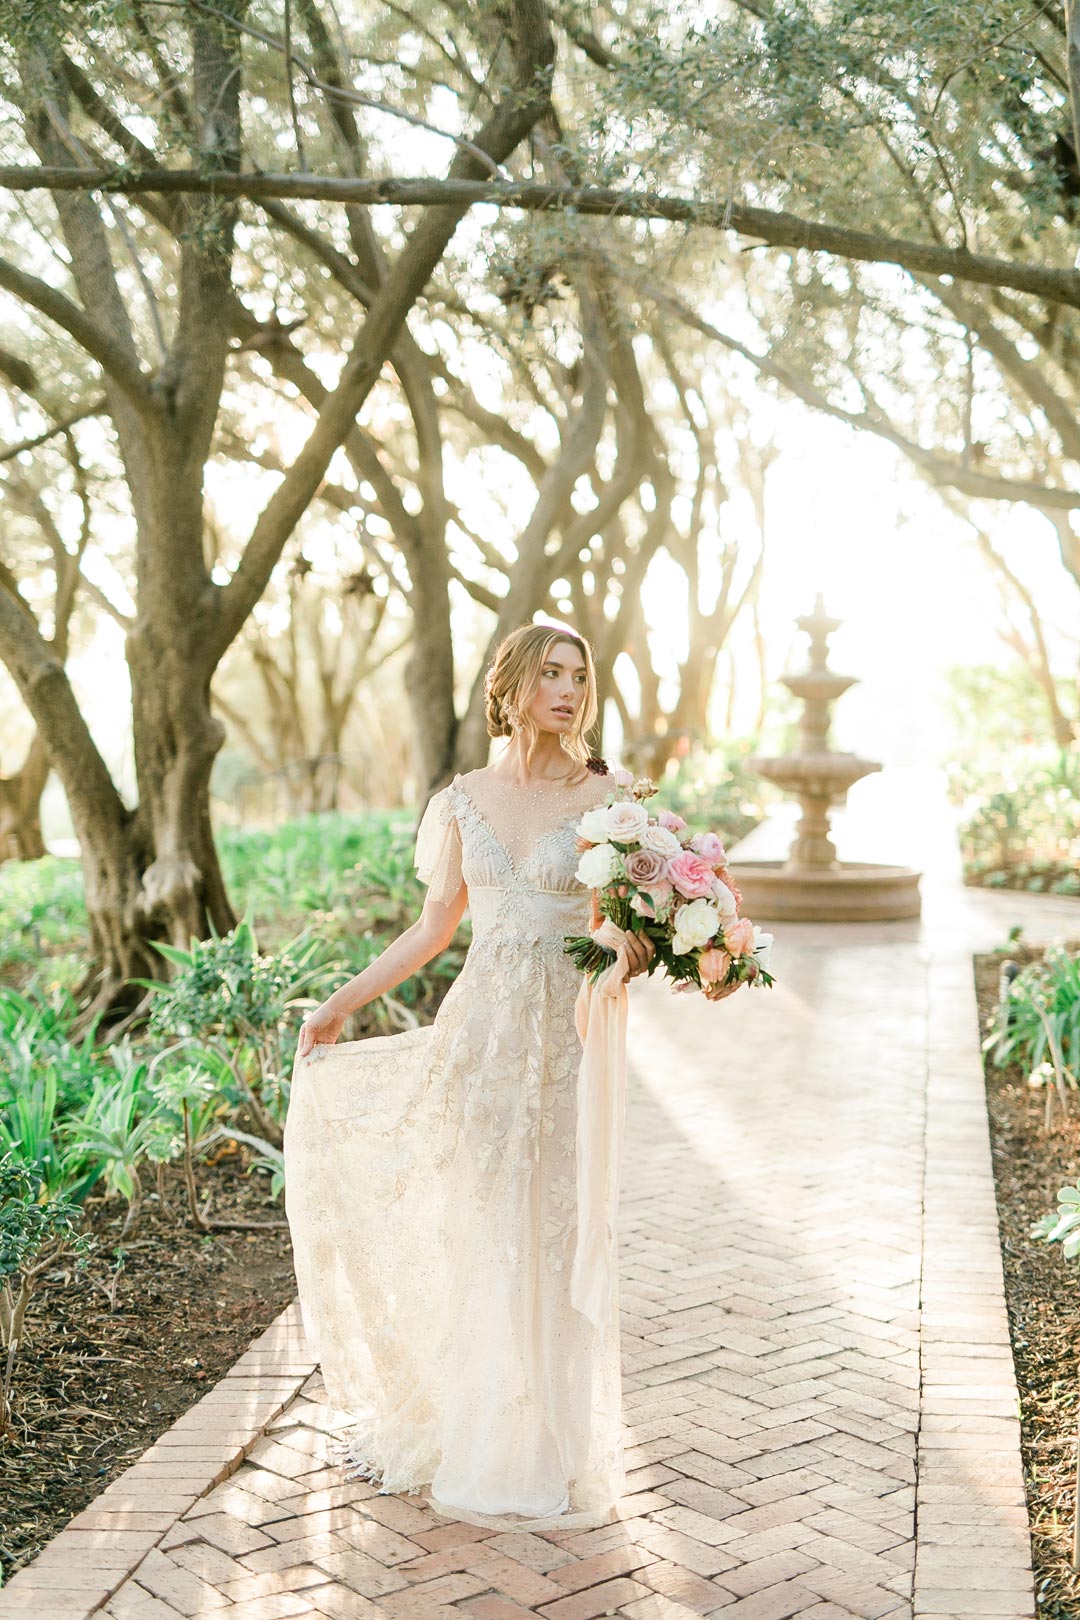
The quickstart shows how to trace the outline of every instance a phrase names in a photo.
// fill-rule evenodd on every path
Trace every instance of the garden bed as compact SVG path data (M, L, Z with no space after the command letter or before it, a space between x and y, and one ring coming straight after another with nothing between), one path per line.
M1080 1610L1080 1577L1071 1567L1078 1403L1078 1329L1080 1325L1080 1270L1064 1260L1059 1245L1049 1245L1028 1236L1032 1225L1055 1207L1058 1189L1080 1176L1080 1095L1071 1093L1072 1113L1062 1122L1056 1104L1052 1131L1044 1131L1045 1090L1029 1086L1019 1064L997 1069L986 1063L986 1085L1009 1325L1021 1408L1021 1442L1039 1612L1049 1620L1074 1620ZM986 1036L997 1001L1001 954L976 955L975 972L981 1036ZM1022 966L1041 957L1042 950L1015 944L1007 954Z
M200 1233L183 1213L184 1190L180 1171L170 1168L164 1174L167 1209L150 1193L134 1239L123 1246L123 1268L114 1276L124 1209L122 1200L87 1203L87 1227L98 1241L84 1273L76 1277L71 1259L63 1262L40 1283L28 1319L28 1334L17 1359L13 1392L15 1437L0 1445L0 1565L5 1580L32 1557L227 1371L255 1336L289 1304L295 1292L289 1236L284 1224L265 1231ZM268 1203L266 1178L245 1175L246 1157L237 1151L199 1169L200 1195L212 1197L212 1217L283 1222L281 1205ZM107 1292L115 1282L115 1308Z
M1074 861L1040 862L1029 863L1017 862L1005 866L965 860L963 880L966 886L1071 897L1080 895L1080 878Z

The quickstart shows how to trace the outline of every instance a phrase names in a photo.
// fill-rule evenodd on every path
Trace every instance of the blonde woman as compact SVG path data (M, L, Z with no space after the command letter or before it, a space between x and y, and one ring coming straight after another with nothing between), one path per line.
M418 830L415 866L428 888L422 915L361 973L337 990L301 1025L285 1138L286 1196L305 1331L321 1365L329 1399L354 1420L342 1458L383 1492L418 1492L435 1513L498 1529L584 1527L609 1521L624 1484L617 1284L606 1277L602 1308L586 1316L571 1305L569 1285L577 1223L576 1086L583 1049L573 1012L581 978L564 952L563 937L589 927L589 895L576 878L575 821L609 792L615 778L584 742L598 715L593 661L588 642L563 628L528 623L504 638L486 675L488 734L510 740L491 765L461 774L429 800ZM337 1041L348 1015L399 983L448 946L468 903L474 932L464 965L430 1026L364 1041ZM626 944L631 975L647 967L652 943L633 935Z

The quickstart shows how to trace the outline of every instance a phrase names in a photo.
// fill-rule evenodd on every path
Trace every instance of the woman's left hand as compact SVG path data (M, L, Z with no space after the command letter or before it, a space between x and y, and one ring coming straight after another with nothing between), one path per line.
M627 976L632 977L646 970L649 962L655 954L655 944L648 935L628 929L626 933L626 942L624 948L629 967Z

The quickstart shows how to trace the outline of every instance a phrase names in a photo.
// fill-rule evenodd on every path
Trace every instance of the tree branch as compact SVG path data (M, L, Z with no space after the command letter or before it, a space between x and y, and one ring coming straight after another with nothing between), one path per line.
M479 202L528 212L573 210L578 214L663 220L727 232L758 240L767 247L818 252L861 262L894 264L915 274L952 277L965 282L1012 289L1052 302L1080 308L1080 271L1026 264L879 233L811 221L783 211L610 188L462 179L397 178L365 179L279 174L197 174L175 170L150 171L0 166L0 189L156 191L185 191L259 200L265 198L302 198L356 205L443 206L462 212Z
M147 378L139 367L79 305L48 283L23 271L6 260L0 258L0 287L34 308L65 330L124 392L132 402L144 409L149 400Z
M86 725L59 656L43 638L28 604L22 598L11 570L0 561L0 655L36 723L73 808L81 808L85 817L120 828L130 817Z
M1046 486L1034 481L1005 478L968 469L911 441L883 418L869 413L853 413L833 404L824 393L783 365L773 361L719 330L673 295L642 281L638 290L677 315L684 323L749 361L762 376L768 376L812 408L858 430L867 431L895 445L912 461L932 484L955 489L969 497L1026 503L1043 510L1067 511L1080 509L1080 492Z
M212 656L221 656L260 597L285 543L318 488L336 449L342 444L398 340L407 315L429 279L470 204L462 201L426 209L373 301L334 389L328 396L308 440L257 521L240 563L219 597L218 621L212 639ZM515 0L512 11L515 81L476 137L476 144L499 163L514 150L548 106L554 49L541 0ZM479 160L459 150L451 165L449 185L468 184Z

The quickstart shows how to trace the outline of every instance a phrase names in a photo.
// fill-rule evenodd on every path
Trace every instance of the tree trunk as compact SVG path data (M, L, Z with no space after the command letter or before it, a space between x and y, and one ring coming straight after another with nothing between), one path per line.
M0 863L7 859L34 860L47 854L41 829L40 802L49 771L48 757L39 733L35 733L22 766L12 776L0 779Z

